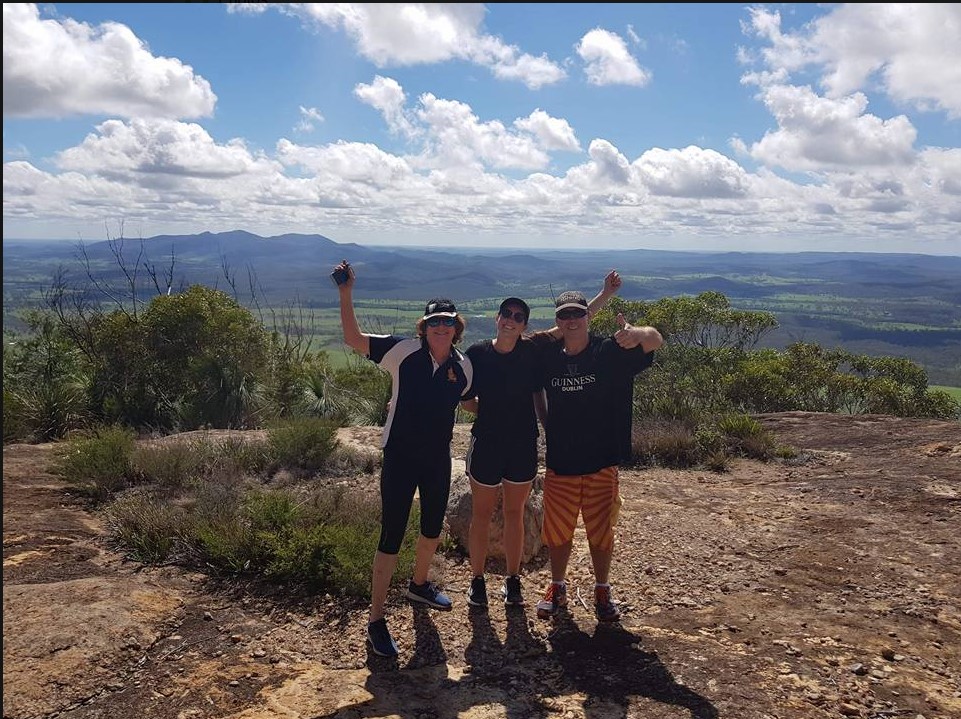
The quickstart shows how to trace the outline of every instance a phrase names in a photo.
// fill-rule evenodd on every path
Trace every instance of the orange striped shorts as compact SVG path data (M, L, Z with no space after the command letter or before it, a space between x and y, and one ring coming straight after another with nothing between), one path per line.
M544 518L542 528L542 541L549 547L558 547L572 540L576 527L579 513L583 516L584 525L590 546L604 551L613 547L614 529L621 504L617 466L611 466L594 473L583 475L558 475L548 468L545 475L543 496L544 506Z

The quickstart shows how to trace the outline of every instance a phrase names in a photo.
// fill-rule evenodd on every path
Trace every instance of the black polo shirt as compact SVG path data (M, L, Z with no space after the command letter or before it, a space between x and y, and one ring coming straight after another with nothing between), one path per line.
M456 411L459 402L472 396L473 368L470 359L454 347L447 361L439 366L433 361L425 338L403 338L392 335L370 335L369 339L370 349L369 358L392 375L392 393L390 409L382 437L382 447L449 451Z

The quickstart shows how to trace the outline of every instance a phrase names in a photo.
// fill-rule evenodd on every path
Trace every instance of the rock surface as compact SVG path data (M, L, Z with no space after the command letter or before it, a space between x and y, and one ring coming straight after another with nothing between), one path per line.
M788 413L760 416L762 423L803 454L791 463L738 460L727 473L650 469L622 472L623 506L611 578L625 614L618 626L597 625L591 610L592 576L583 532L579 529L569 575L572 602L569 613L552 621L538 621L532 607L513 611L494 603L487 613L469 612L464 596L470 576L469 562L458 551L436 558L434 572L457 602L449 614L413 608L394 590L388 617L402 654L396 663L369 655L364 645L366 606L345 606L330 598L226 584L171 566L144 569L109 550L99 517L69 499L61 483L46 472L52 445L5 445L3 460L3 719L200 719L356 719L382 717L409 719L628 719L834 719L838 717L951 719L961 716L961 428L958 423L881 417ZM543 551L526 564L523 581L531 605L550 577ZM353 428L344 438L362 447L377 441L375 428ZM468 428L458 427L453 454L462 459ZM489 586L496 586L502 567L490 560Z

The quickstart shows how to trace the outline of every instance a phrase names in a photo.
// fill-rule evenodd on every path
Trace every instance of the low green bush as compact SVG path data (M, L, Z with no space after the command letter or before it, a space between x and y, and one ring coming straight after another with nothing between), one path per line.
M118 426L108 426L68 440L56 450L52 471L70 484L75 491L97 501L102 501L129 484L132 480L133 470L132 458L135 440L134 433L129 429Z
M186 516L183 509L162 497L147 493L140 493L118 499L105 510L106 524L116 542L128 551L132 558L146 564L155 564L167 561L175 552L179 544L183 542L186 529Z
M304 474L310 474L321 470L339 441L336 436L338 425L334 420L318 417L293 418L268 430L269 457L275 469L286 469Z
M760 424L756 419L744 414L730 414L719 419L717 423L717 430L726 437L729 453L763 460L772 458L776 444L773 435Z

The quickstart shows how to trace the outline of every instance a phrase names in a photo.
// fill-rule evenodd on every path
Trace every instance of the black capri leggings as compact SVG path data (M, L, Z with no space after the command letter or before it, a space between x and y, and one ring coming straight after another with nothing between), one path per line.
M384 451L380 484L382 511L381 529L378 550L386 554L398 554L407 526L415 492L419 489L420 505L420 533L426 538L437 538L441 534L449 496L451 479L451 458L448 446L439 451L425 451L422 447L412 451L387 447Z

